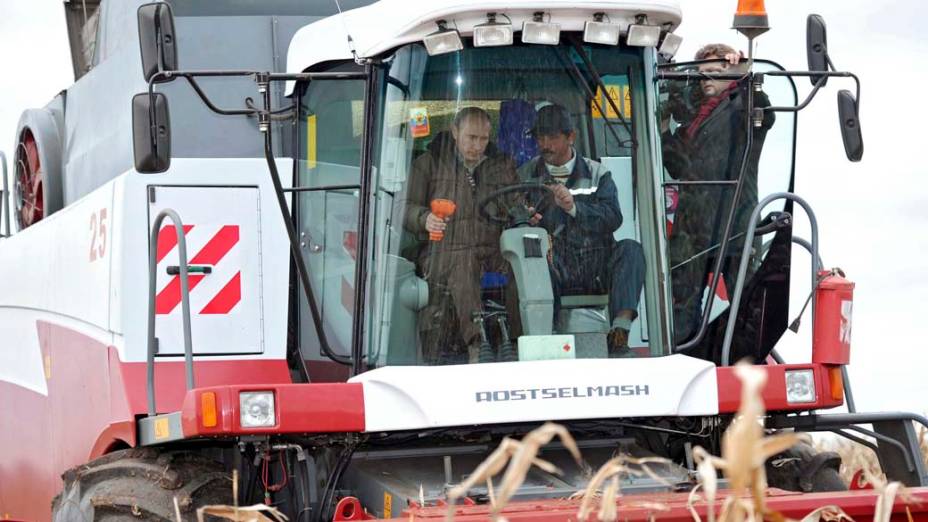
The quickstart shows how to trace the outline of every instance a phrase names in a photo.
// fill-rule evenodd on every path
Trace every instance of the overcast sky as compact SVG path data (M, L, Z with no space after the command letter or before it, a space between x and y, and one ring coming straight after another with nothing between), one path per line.
M853 83L833 79L808 108L800 113L797 148L796 191L813 205L819 220L822 258L827 266L840 266L857 285L855 293L851 374L859 410L910 410L925 414L928 380L923 374L928 363L928 273L928 260L928 214L924 209L928 188L921 153L928 145L916 120L926 110L922 90L928 83L926 60L928 41L921 26L928 17L928 4L914 0L818 0L814 2L771 0L766 2L772 30L758 39L756 56L777 61L789 69L805 69L805 19L809 11L823 15L828 25L829 51L836 68L857 73L863 82L861 116L865 145L864 161L853 163L846 161L838 128L835 94L841 88L853 89ZM0 148L11 157L17 120L23 108L44 106L54 95L74 82L61 0L0 1ZM720 41L745 50L745 40L729 28L737 1L683 0L684 23L678 31L685 41L677 59L689 59L701 44ZM811 325L807 316L799 336L788 332L779 347L789 361L808 361ZM803 250L794 251L793 315L808 293L808 259ZM797 216L797 235L809 237L805 219ZM797 81L802 98L810 86L805 79Z

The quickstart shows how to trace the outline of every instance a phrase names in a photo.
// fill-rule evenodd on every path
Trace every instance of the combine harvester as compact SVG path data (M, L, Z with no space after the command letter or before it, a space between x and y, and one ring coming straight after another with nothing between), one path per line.
M673 64L682 12L674 0L381 1L337 13L329 1L269 0L255 3L178 0L162 3L90 0L65 2L77 81L43 108L24 111L19 123L0 251L0 445L0 517L27 520L175 520L175 501L185 521L202 505L267 502L297 521L444 517L448 488L461 482L507 436L520 437L548 419L566 426L594 469L617 453L668 458L655 478L624 477L623 496L670 505L660 519L690 520L685 501L694 484L693 446L716 453L740 400L732 363L747 357L767 373L768 430L831 431L874 448L887 476L910 487L912 517L928 520L928 479L913 425L927 420L911 413L856 413L848 381L852 282L821 268L814 214L793 190L797 115L827 82L858 80L832 66L820 17L808 18L809 71L788 71L750 54L728 69L717 59ZM447 290L419 260L437 246L409 225L419 166L449 135L457 109L478 106L490 119L490 144L483 152L510 166L523 164L540 151L530 132L549 104L560 104L576 154L596 160L611 172L623 218L612 234L643 252L642 287L625 349L609 329L607 276L592 274L586 291L557 290L549 265L564 237L533 220L524 203L555 213L548 188L529 178L482 197L459 198L443 241L467 241L466 230L499 230L499 250L508 265L463 285L479 302L470 311L481 338L475 353L460 333L432 322ZM822 504L837 504L859 521L873 515L874 492L845 490L837 475L838 457L800 445L770 462L769 508L796 519ZM533 469L502 514L510 520L572 520L579 506L566 497L586 486L590 470L579 468L563 445L550 444L541 455L564 470L563 475ZM806 244L811 252L812 359L784 364L773 348L787 327L792 243ZM720 81L736 116L709 149L696 148L700 135L673 146L700 118L707 129L716 112L699 114L700 88ZM838 92L841 133L851 161L863 154L856 93ZM768 27L762 2L741 2L734 25L752 41ZM482 483L468 491L458 519L486 519L490 492ZM800 207L813 223L810 243L792 236L792 212ZM574 220L583 217L594 189L577 189ZM814 85L801 103L794 79ZM847 403L850 414L821 413ZM893 516L906 516L900 499Z

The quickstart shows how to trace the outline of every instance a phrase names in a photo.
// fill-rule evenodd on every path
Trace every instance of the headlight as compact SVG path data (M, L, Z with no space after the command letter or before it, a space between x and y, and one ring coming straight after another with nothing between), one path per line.
M816 393L813 370L809 369L803 370L786 371L786 390L788 403L811 403L816 401Z
M664 36L664 38L659 48L659 52L667 58L670 59L677 53L682 43L682 37L679 36L673 33L667 32Z
M533 21L524 21L522 28L522 42L532 44L555 45L559 44L560 26L561 25L543 21L544 12L536 12L533 16Z
M437 31L423 38L423 42L430 57L457 51L463 49L463 44L457 30L446 28L446 20L440 20L435 23L439 26Z
M603 14L597 12L595 21L586 21L584 27L584 33L583 38L585 42L602 44L607 45L617 45L620 37L620 25L609 23L602 21Z
M474 27L473 36L474 47L485 47L511 45L513 42L513 28L511 24L505 24L496 22L496 13L488 13L488 22Z
M636 23L629 26L626 41L629 46L648 47L657 47L661 34L661 26L656 26L648 25L646 15L638 15Z
M240 392L240 423L243 428L266 427L273 427L276 423L274 396L273 391L258 391L256 392Z

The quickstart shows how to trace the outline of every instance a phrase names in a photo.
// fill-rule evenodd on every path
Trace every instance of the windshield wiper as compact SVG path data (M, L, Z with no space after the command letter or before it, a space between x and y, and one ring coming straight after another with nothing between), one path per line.
M620 123L629 136L629 140L622 140L618 135L614 128L614 122L608 118L604 118L607 127L613 135L617 142L623 147L636 148L637 144L634 138L634 134L628 122L624 117L615 100L608 94L604 96L617 116ZM574 49L583 61L593 80L602 93L609 93L600 75L592 62L587 56L582 46L576 38L570 37L569 39ZM565 57L571 66L572 70L577 78L586 90L592 101L596 96L589 87L584 76L570 57Z

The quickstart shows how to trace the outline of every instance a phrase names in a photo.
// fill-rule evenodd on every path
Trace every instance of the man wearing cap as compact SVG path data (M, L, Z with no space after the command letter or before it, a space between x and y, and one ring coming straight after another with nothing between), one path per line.
M536 220L552 235L552 278L556 300L562 295L609 292L610 330L606 338L610 358L628 354L628 333L637 313L638 302L644 281L644 256L640 244L631 240L616 241L613 234L621 226L622 218L617 197L617 189L610 172L597 162L578 155L574 146L576 133L567 110L559 105L548 105L539 110L532 132L538 143L540 154L522 166L518 171L523 181L545 183L553 193L554 204L537 208Z

